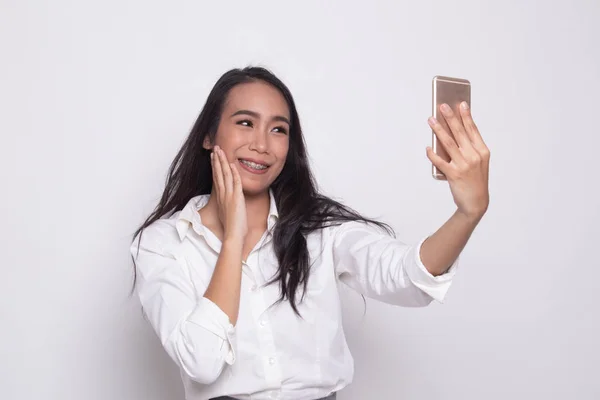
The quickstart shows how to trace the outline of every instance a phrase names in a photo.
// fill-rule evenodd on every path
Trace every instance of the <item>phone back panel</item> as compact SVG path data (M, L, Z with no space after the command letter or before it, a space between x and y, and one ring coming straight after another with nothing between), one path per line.
M448 104L453 110L455 114L460 118L460 113L459 106L462 101L466 101L471 107L471 85L469 81L465 79L447 77L443 76L435 76L432 82L433 98L433 107L432 114L450 135L452 134L439 108L444 103ZM432 145L433 151L445 160L449 162L450 158L444 147L432 130ZM445 175L432 164L432 174L435 179L442 180L446 180Z

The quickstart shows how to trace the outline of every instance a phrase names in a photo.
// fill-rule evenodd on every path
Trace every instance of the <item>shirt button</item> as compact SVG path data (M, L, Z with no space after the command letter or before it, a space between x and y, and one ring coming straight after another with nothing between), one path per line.
M257 287L257 285L252 285L251 290L252 291L256 291Z
M270 359L269 357L269 363L270 365L274 365L275 363L275 359L271 357Z
M265 320L261 320L260 323L260 325L264 327L266 325L266 321Z

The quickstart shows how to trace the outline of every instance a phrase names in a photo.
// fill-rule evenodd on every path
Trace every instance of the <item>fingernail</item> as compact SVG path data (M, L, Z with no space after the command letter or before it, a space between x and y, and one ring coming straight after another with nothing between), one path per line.
M450 111L450 107L446 104L442 104L441 108L443 112L448 112Z
M430 119L428 120L431 125L435 125L437 121L436 120L433 116L428 118Z
M466 101L463 101L461 104L462 109L466 110L470 107L469 106Z

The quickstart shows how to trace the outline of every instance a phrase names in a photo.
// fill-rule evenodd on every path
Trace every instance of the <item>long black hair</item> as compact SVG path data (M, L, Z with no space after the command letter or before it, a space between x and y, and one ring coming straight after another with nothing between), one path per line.
M309 165L305 143L296 107L291 93L285 84L270 71L261 67L247 67L243 69L232 69L221 76L211 91L204 106L189 135L170 166L165 187L158 205L134 234L134 240L147 227L162 217L181 210L193 196L212 193L212 174L209 151L203 147L206 135L213 143L227 97L232 88L240 84L258 81L267 83L278 89L286 101L290 114L289 149L284 167L271 186L278 211L279 217L273 231L273 244L279 265L278 272L268 283L279 282L281 293L279 301L288 300L295 313L300 315L296 306L298 289L301 285L305 294L311 266L306 236L316 230L350 221L360 221L376 225L393 235L393 230L386 224L362 216L357 212L339 202L319 193ZM134 258L134 288L136 279Z

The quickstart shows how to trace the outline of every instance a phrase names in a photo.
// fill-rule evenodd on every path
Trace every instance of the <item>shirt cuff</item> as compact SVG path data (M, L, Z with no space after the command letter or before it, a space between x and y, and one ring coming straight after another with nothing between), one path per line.
M450 287L459 263L459 256L446 272L437 276L432 275L425 267L420 256L420 252L423 244L428 237L420 241L417 245L410 250L411 254L408 255L407 272L408 276L414 285L429 295L438 302L443 303L445 297Z
M235 361L236 356L235 345L235 328L230 322L229 318L226 313L221 310L215 303L205 297L201 297L196 308L188 318L188 322L203 328L214 334L223 340L223 344L221 348L222 353L227 364L232 365Z

